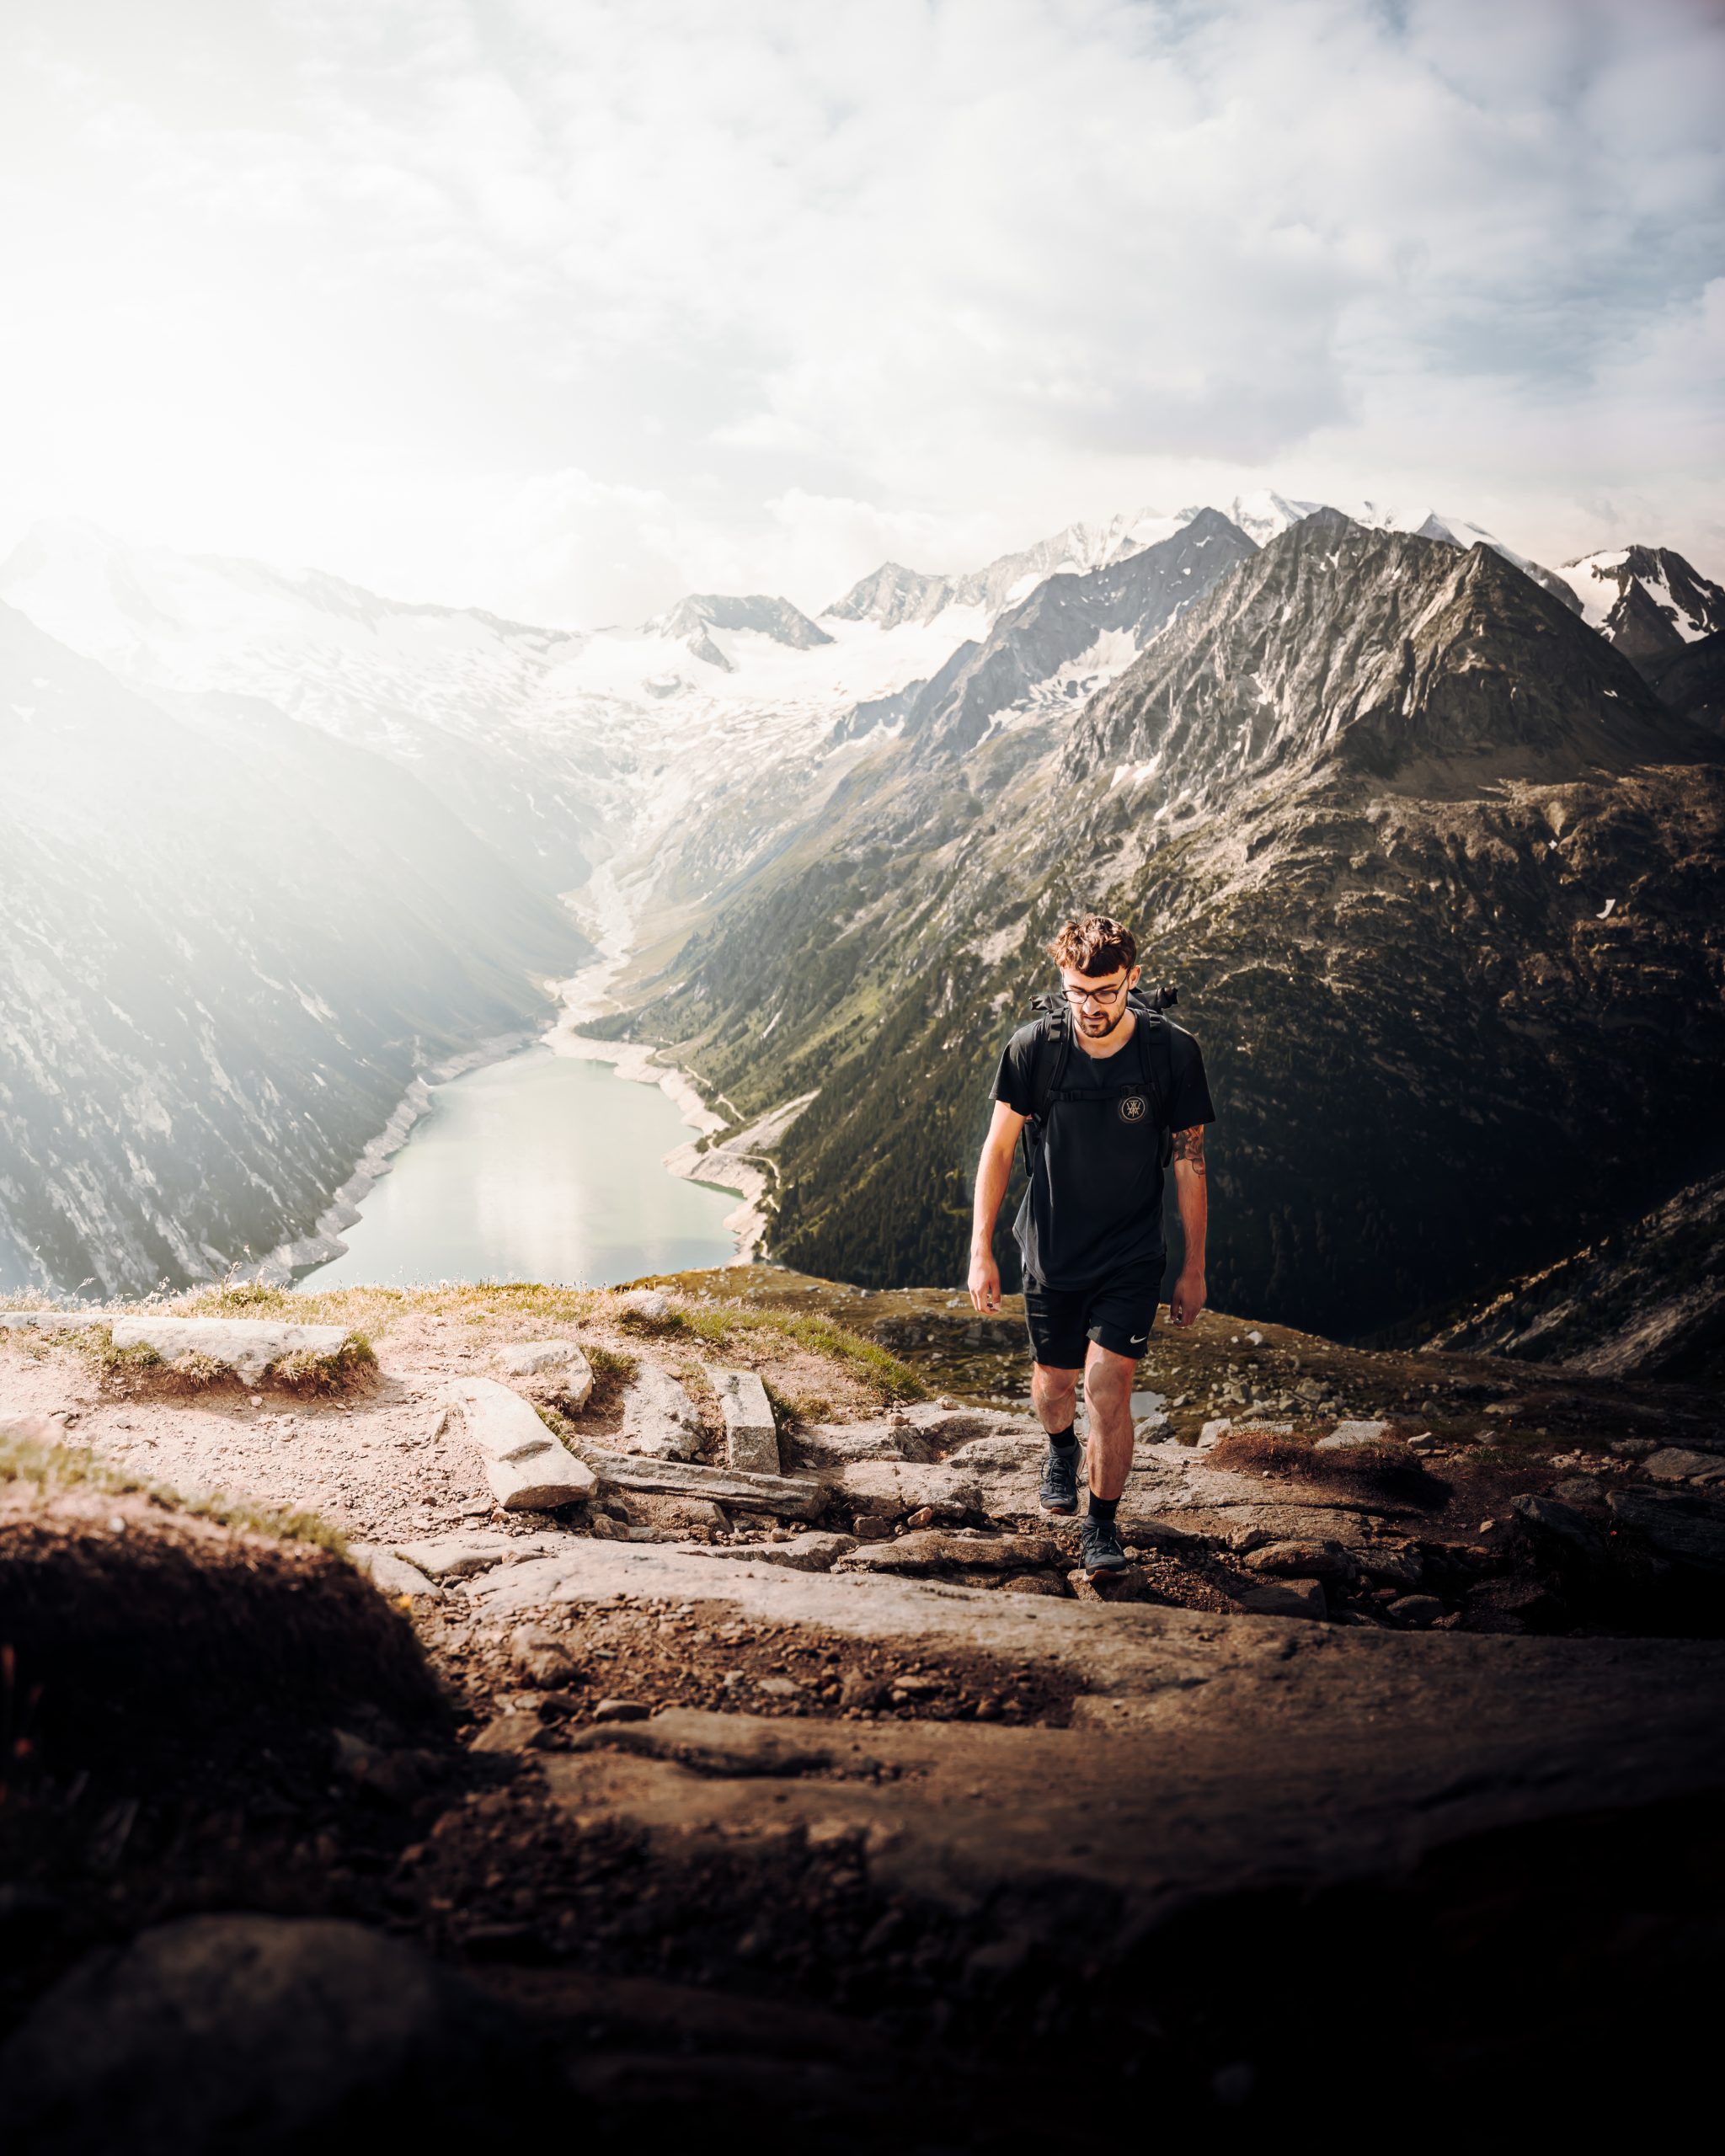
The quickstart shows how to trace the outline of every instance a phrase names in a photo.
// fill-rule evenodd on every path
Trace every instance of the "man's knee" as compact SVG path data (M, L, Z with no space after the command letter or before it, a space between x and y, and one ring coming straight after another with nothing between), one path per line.
M1093 1346L1084 1372L1086 1396L1096 1401L1113 1402L1130 1399L1135 1365L1131 1358L1101 1347L1099 1343Z
M1050 1393L1075 1390L1083 1373L1079 1369L1067 1369L1036 1363L1033 1366L1033 1379L1043 1390Z

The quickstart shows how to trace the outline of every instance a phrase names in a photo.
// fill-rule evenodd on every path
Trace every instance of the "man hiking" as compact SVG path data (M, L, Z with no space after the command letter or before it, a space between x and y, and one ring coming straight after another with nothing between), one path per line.
M1007 1044L996 1075L994 1113L977 1171L969 1287L974 1307L985 1313L1000 1309L1000 1276L992 1252L993 1231L1020 1134L1028 1123L1029 1182L1013 1229L1023 1257L1027 1321L1033 1355L1032 1400L1049 1442L1040 1492L1044 1509L1068 1515L1076 1511L1078 1449L1074 1430L1076 1385L1082 1374L1087 1415L1088 1510L1081 1524L1081 1566L1093 1578L1126 1564L1114 1519L1134 1452L1130 1403L1135 1364L1146 1350L1160 1299L1166 1259L1162 1218L1164 1160L1171 1151L1186 1253L1169 1301L1173 1323L1191 1326L1204 1308L1207 1203L1203 1127L1215 1118L1196 1041L1131 992L1140 979L1135 937L1112 917L1092 913L1064 926L1048 949L1060 970L1065 1006L1017 1029Z

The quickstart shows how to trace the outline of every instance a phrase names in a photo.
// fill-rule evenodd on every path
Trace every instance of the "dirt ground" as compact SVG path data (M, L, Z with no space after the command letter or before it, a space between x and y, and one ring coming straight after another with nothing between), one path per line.
M0 1416L60 1449L34 1478L14 1465L0 1518L0 2035L89 1949L188 1910L233 1908L355 1918L459 1968L544 2035L598 2147L745 2131L761 2145L1013 2149L1072 2132L1087 2090L1112 2125L1262 2134L1323 2106L1458 2106L1481 2139L1535 2089L1548 2117L1605 2099L1603 2057L1695 2057L1725 1940L1725 1646L1656 1636L1669 1602L1605 1604L1517 1525L1516 1496L1604 1517L1606 1492L1644 1489L1655 1449L1718 1447L1717 1402L1682 1389L1613 1386L1480 1358L1374 1357L1220 1315L1155 1342L1140 1381L1169 1403L1123 1507L1136 1575L1124 1606L1073 1600L1065 1566L867 1571L871 1552L953 1533L964 1558L1051 1524L1033 1508L1033 1451L981 1483L980 1510L858 1540L841 1497L823 1523L839 1570L788 1567L806 1522L734 1509L699 1529L623 1490L561 1522L500 1513L439 1395L451 1376L495 1374L506 1342L576 1338L599 1374L593 1403L561 1424L598 1457L618 1442L623 1391L644 1357L681 1374L719 1458L713 1365L761 1371L793 1454L800 1428L871 1428L920 1393L932 1465L975 1446L936 1406L998 1404L1017 1350L944 1294L873 1297L761 1267L671 1280L672 1321L643 1320L615 1297L502 1289L327 1296L293 1315L362 1327L377 1358L341 1395L314 1398L115 1367L97 1345L0 1333ZM501 1540L483 1569L389 1603L286 1511L376 1549L478 1529ZM1277 1540L1346 1543L1322 1624L1244 1614L1256 1555ZM1347 1457L1312 1449L1341 1417L1388 1419L1387 1443ZM1481 1969L1537 1971L1508 2015ZM1712 1591L1685 1603L1692 1635L1725 1631ZM227 1495L190 1516L140 1484ZM1222 1417L1237 1428L1204 1450L1179 1443ZM1431 1608L1396 1614L1414 1577Z

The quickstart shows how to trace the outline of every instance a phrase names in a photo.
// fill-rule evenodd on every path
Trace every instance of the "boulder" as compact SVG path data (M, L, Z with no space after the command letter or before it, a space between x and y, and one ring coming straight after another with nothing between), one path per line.
M756 1372L745 1370L713 1370L708 1374L724 1421L726 1460L730 1467L749 1472L777 1475L781 1469L776 1422L762 1380Z
M664 1495L649 1492L630 1491L625 1506L631 1525L644 1525L659 1531L680 1535L724 1532L731 1524L721 1506L707 1498Z
M582 1681L582 1668L565 1642L544 1625L524 1625L515 1629L510 1640L510 1658L515 1673L525 1684L539 1689L559 1689Z
M980 1494L976 1480L968 1473L946 1466L884 1461L861 1461L846 1465L839 1479L843 1501L848 1511L887 1518L901 1518L927 1505L946 1512L962 1515L980 1509Z
M1067 1587L1072 1597L1081 1602L1141 1602L1154 1599L1147 1577L1139 1566L1130 1563L1124 1567L1092 1578L1081 1569L1072 1571L1067 1577Z
M236 2149L262 2156L370 2143L387 2119L390 2137L450 2143L529 2130L555 2090L549 2063L506 2010L403 1943L350 1922L227 1913L189 1917L146 1929L125 1946L89 1953L36 2004L0 2052L0 2143L40 2156L212 2155Z
M1417 1549L1375 1545L1366 1543L1352 1545L1351 1553L1363 1572L1377 1585L1398 1587L1411 1592L1421 1587L1424 1575L1424 1561Z
M1567 1614L1561 1600L1539 1581L1496 1579L1482 1582L1468 1591L1462 1623L1466 1630L1474 1632L1511 1634L1551 1630L1565 1622Z
M392 1596L435 1598L440 1591L430 1577L410 1561L387 1550L356 1547L350 1551L354 1563L382 1593Z
M103 1311L67 1310L32 1309L19 1310L0 1310L0 1329L50 1332L76 1329L109 1323L108 1314Z
M1359 1566L1354 1555L1338 1541L1327 1540L1291 1539L1271 1542L1251 1552L1243 1560L1246 1567L1254 1572L1282 1578L1347 1584L1358 1578Z
M673 1315L673 1305L669 1296L661 1290L644 1288L628 1291L619 1298L622 1308L626 1314L652 1323L664 1322Z
M1712 1573L1725 1572L1725 1517L1675 1496L1644 1491L1612 1492L1606 1502L1614 1516L1642 1535L1658 1556L1680 1564Z
M697 1457L703 1447L704 1435L697 1411L686 1390L670 1373L655 1364L645 1363L639 1365L624 1397L621 1443L627 1452L649 1458L683 1460Z
M341 1326L280 1323L266 1321L149 1316L115 1318L110 1334L116 1350L147 1348L169 1366L193 1354L231 1370L244 1382L258 1384L275 1364L292 1354L322 1359L335 1357L351 1336Z
M1381 1444L1391 1436L1391 1426L1387 1421L1355 1419L1339 1421L1327 1436L1316 1441L1314 1450L1343 1450Z
M1559 1564L1602 1566L1610 1556L1609 1545L1601 1527L1574 1508L1555 1498L1523 1492L1510 1498L1509 1509L1525 1534L1546 1560Z
M1046 1569L1058 1564L1065 1553L1054 1537L1017 1534L969 1534L932 1529L909 1532L894 1540L856 1547L837 1569L917 1577L1014 1573Z
M1687 1482L1703 1483L1725 1480L1725 1457L1673 1447L1661 1447L1642 1460L1642 1471L1654 1482L1673 1484Z
M512 1344L501 1351L501 1366L513 1376L542 1379L544 1387L574 1408L584 1406L593 1390L594 1374L585 1354L578 1344L566 1340Z
M1285 1580L1245 1589L1239 1597L1242 1606L1248 1614L1276 1617L1291 1617L1322 1620L1328 1614L1323 1588L1316 1580Z
M598 1486L595 1471L569 1453L553 1436L531 1406L504 1385L483 1378L462 1378L445 1386L441 1403L462 1414L467 1438L482 1456L488 1484L499 1504L507 1510L553 1510L589 1499Z

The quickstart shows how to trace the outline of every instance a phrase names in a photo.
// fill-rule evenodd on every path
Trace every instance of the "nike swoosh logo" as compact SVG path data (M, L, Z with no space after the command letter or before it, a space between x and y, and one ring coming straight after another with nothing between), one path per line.
M1141 1344L1147 1337L1147 1334L1140 1336L1131 1336L1131 1344Z

